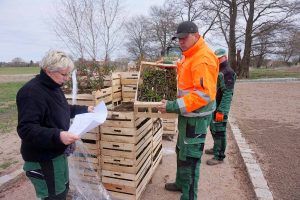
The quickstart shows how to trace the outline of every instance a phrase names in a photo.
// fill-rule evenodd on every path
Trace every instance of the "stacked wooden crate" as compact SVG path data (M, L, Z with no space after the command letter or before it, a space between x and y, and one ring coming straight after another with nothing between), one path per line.
M78 179L73 182L75 183L87 183L91 189L95 188L95 189L99 188L97 187L101 182L101 157L100 142L101 138L100 133L100 127L98 127L83 135L81 139L83 145L77 145L76 150L70 158L70 163L75 172L77 176L72 178ZM119 73L114 73L110 76L104 77L104 84L105 88L95 91L90 94L76 94L76 105L82 105L93 106L97 105L100 101L104 101L107 107L111 108L115 105L121 103L121 82ZM72 103L72 94L65 94L67 99L70 104Z
M112 104L115 106L120 104L122 100L122 93L121 78L121 74L119 73L112 73L111 75L107 76L104 77L104 86L107 87L112 87Z
M100 90L94 91L92 93L78 94L76 96L76 104L79 105L86 105L90 106L90 105L94 106L98 104L100 101L104 101L107 107L111 108L115 105L121 104L120 103L122 99L121 92L122 87L121 86L121 80L120 73L113 73L112 75L104 77L104 88ZM70 104L72 103L72 94L65 94L65 96Z
M81 137L82 143L77 143L77 146L74 152L70 158L70 166L72 167L73 171L76 175L71 178L74 178L71 183L75 184L77 183L79 187L84 183L89 185L90 189L96 188L101 182L101 163L100 138L100 131L99 127L98 127L83 135L82 139Z
M133 112L119 112L111 111L105 123L100 127L101 137L101 142L102 182L105 187L113 197L124 200L137 200L140 196L143 190L144 190L152 175L152 159L153 123L151 118L140 117L136 117Z
M163 136L169 136L173 138L178 132L178 126L177 128L178 123L178 119L176 118L172 119L162 119L163 129Z
M142 193L146 187L162 158L162 121L158 118L151 118L152 116L139 115L134 111L132 106L132 111L109 111L108 117L104 124L84 135L82 139L84 149L78 147L71 158L73 165L80 173L77 179L89 184L88 186L95 191L102 182L105 187L114 198L125 200L136 200L140 198ZM106 78L104 84L107 88L96 91L91 94L78 94L76 98L78 105L97 105L100 101L104 101L109 109L116 106L121 102L133 102L135 98L137 88L138 72L126 73L114 74L111 79ZM65 95L70 104L72 100L72 95Z
M122 95L122 101L125 102L134 102L137 88L138 76L138 72L124 72L122 73L121 74Z

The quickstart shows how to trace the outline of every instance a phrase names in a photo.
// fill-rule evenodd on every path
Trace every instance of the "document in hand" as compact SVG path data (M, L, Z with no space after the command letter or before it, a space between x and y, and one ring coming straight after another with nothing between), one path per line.
M95 107L94 112L81 114L76 115L70 128L69 127L69 132L70 132L77 135L81 137L82 136L87 132L93 129L102 124L106 120L108 112L107 113L107 108L104 102L102 101Z

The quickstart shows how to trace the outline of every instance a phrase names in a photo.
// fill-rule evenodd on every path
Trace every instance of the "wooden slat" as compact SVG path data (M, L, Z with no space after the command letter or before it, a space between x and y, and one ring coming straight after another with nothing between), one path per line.
M151 66L159 67L168 68L176 68L176 65L174 64L167 64L155 62L149 62L143 61L142 60L141 65L148 66L146 65Z
M152 142L152 134L146 134L139 142L138 144L130 144L113 142L101 141L101 151L102 155L108 155L126 158L132 158L134 159L144 148L146 146L150 143Z
M150 180L152 175L152 170L150 170L143 179L138 188L136 189L135 194L126 193L126 189L125 191L122 191L123 187L119 188L120 187L116 188L120 190L119 192L108 190L111 195L115 198L125 200L139 200L143 191L145 190L147 184Z
M138 174L134 174L122 173L104 170L102 172L102 181L107 190L111 190L118 191L120 190L116 188L122 188L122 191L127 193L134 194L136 193L136 190L139 186L143 179L147 173L151 172L151 157L149 156L147 160L142 167Z
M137 117L144 116L154 118L170 118L175 119L173 118L178 118L178 114L172 113L162 113L158 112L156 108L162 103L160 102L145 102L135 101L134 104L134 111Z
M130 173L137 173L141 167L148 157L150 155L152 155L152 146L150 142L142 151L142 153L138 154L135 159L121 158L123 157L109 156L103 155L101 161L101 165L102 169L106 170L110 170L119 172Z
M138 72L124 72L122 73L121 74L121 85L132 85L137 84L138 76Z
M163 130L161 129L154 135L153 140L153 149L157 147L156 146L160 143L161 143L162 140Z
M138 128L117 128L111 127L101 126L101 133L102 141L120 142L123 143L131 143L136 144L144 135L148 133L151 128L152 130L152 120L148 118L149 119L145 119L145 124Z

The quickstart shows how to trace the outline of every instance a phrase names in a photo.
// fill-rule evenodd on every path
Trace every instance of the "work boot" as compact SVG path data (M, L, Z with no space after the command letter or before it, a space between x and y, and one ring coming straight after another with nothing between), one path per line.
M213 155L214 153L213 148L209 149L207 149L205 150L205 154Z
M182 192L182 189L177 186L176 183L166 183L165 185L165 189L169 191L175 191Z
M223 163L223 160L218 160L214 158L213 158L209 160L207 160L207 165L215 165Z

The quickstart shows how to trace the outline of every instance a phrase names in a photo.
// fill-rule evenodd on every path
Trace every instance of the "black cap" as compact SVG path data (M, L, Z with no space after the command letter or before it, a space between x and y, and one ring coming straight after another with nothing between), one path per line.
M198 32L198 28L196 24L190 21L183 21L185 22L181 22L178 26L177 31L174 37L172 37L172 41L173 40L177 38L184 38L190 33L196 33Z

